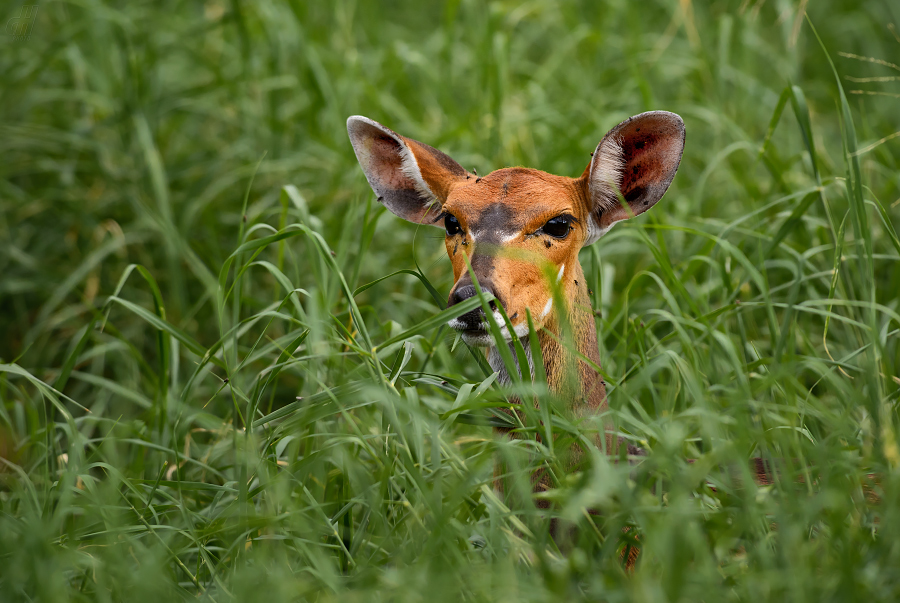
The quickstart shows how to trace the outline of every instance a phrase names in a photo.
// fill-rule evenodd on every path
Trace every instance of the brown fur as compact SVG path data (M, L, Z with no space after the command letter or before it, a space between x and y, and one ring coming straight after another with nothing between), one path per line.
M575 419L599 415L607 409L605 383L590 365L577 359L559 340L562 322L569 321L578 352L595 364L600 364L594 319L584 275L577 257L582 246L597 239L617 221L645 212L662 197L678 167L684 142L684 124L677 115L658 111L635 116L614 127L601 141L580 178L559 177L536 169L517 167L500 169L480 178L471 175L446 154L425 144L400 135L365 117L348 118L348 131L360 164L379 198L394 214L414 222L442 226L440 215L451 215L458 220L461 232L446 237L445 246L453 268L455 284L450 294L451 304L458 289L471 284L467 262L481 285L489 287L514 326L524 333L530 315L537 332L550 388L571 401L570 412ZM540 233L547 220L570 215L572 230L562 239ZM574 368L580 382L569 392L565 380ZM608 436L598 444L614 454L617 441ZM550 303L557 285L565 304Z

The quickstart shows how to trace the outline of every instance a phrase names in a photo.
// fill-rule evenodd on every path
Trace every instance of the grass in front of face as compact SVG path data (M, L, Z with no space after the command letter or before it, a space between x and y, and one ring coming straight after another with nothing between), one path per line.
M11 600L561 600L890 600L896 598L898 337L900 331L897 130L891 60L899 44L883 26L898 19L884 4L847 2L808 7L815 32L789 3L752 3L740 10L689 4L539 2L518 6L463 1L426 9L345 2L111 6L43 4L28 42L7 44L0 58L0 104L4 109L0 172L0 590ZM367 188L345 137L344 118L359 112L449 153L480 173L519 163L566 175L579 175L602 133L631 114L651 109L678 111L688 124L686 154L670 192L650 214L616 228L581 255L593 300L612 418L621 435L649 452L638 466L612 462L593 450L579 473L564 472L567 443L588 442L605 418L575 422L538 381L503 387L443 324L471 306L444 307L451 276L438 229L413 227L385 213ZM511 395L536 399L541 411L525 413L521 440L496 439L490 427ZM528 475L539 466L553 475L552 514L535 509ZM754 486L747 460L762 456L775 467L771 486ZM622 552L639 543L641 554L634 574L622 570ZM492 489L498 459L507 488L501 496ZM563 523L559 539L549 538L551 515ZM551 423L557 438L535 437Z

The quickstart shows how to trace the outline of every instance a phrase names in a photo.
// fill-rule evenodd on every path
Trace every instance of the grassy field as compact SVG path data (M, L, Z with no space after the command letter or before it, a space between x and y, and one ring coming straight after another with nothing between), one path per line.
M0 37L0 592L4 601L761 601L896 601L900 595L900 136L900 6L886 0L627 1L261 2L83 2L41 2L29 38ZM565 444L603 428L600 420L572 424L537 384L532 391L555 414L556 444L494 438L487 419L508 396L437 319L453 280L439 230L403 223L377 204L356 162L344 128L347 115L362 114L445 151L477 173L516 164L577 177L605 131L626 117L652 108L678 112L688 126L684 161L667 195L651 212L614 230L580 255L590 282L612 420L621 434L649 451L632 469L594 453L575 475L562 471ZM527 476L541 466L555 477L551 514L536 511ZM757 488L747 468L750 457L767 457L779 468L774 485ZM511 468L505 496L491 488L497 458ZM639 535L641 554L634 573L624 571L621 556ZM573 528L556 542L547 534L552 515ZM16 2L2 7L3 20L20 15Z

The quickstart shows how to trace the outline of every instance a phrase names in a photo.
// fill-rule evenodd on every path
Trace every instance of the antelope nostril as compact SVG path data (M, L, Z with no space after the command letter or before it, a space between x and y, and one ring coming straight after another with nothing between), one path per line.
M450 306L455 305L476 296L477 292L473 284L464 284L453 290L448 301ZM481 285L482 292L486 295L496 296L490 283L486 282ZM493 299L488 302L491 310L497 310L498 306L503 306L502 300ZM483 313L480 307L472 311L476 313Z
M462 302L476 295L476 291L474 285L464 285L454 290L450 298L450 305L454 305Z

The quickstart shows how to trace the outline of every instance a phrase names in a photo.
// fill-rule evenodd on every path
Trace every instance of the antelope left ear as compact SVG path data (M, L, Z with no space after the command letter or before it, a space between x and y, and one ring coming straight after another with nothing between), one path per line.
M596 148L592 160L583 174L590 195L592 222L585 245L595 242L617 222L647 211L661 199L675 175L682 156L685 139L684 121L676 114L664 111L652 111L633 116L610 130ZM619 194L626 204L620 203Z
M435 224L433 220L441 214L441 206L446 200L453 185L466 178L466 171L450 157L428 145L402 136L379 123L362 116L351 116L347 121L348 134L359 163L370 185L382 203L394 214L408 221L443 228L443 224Z

